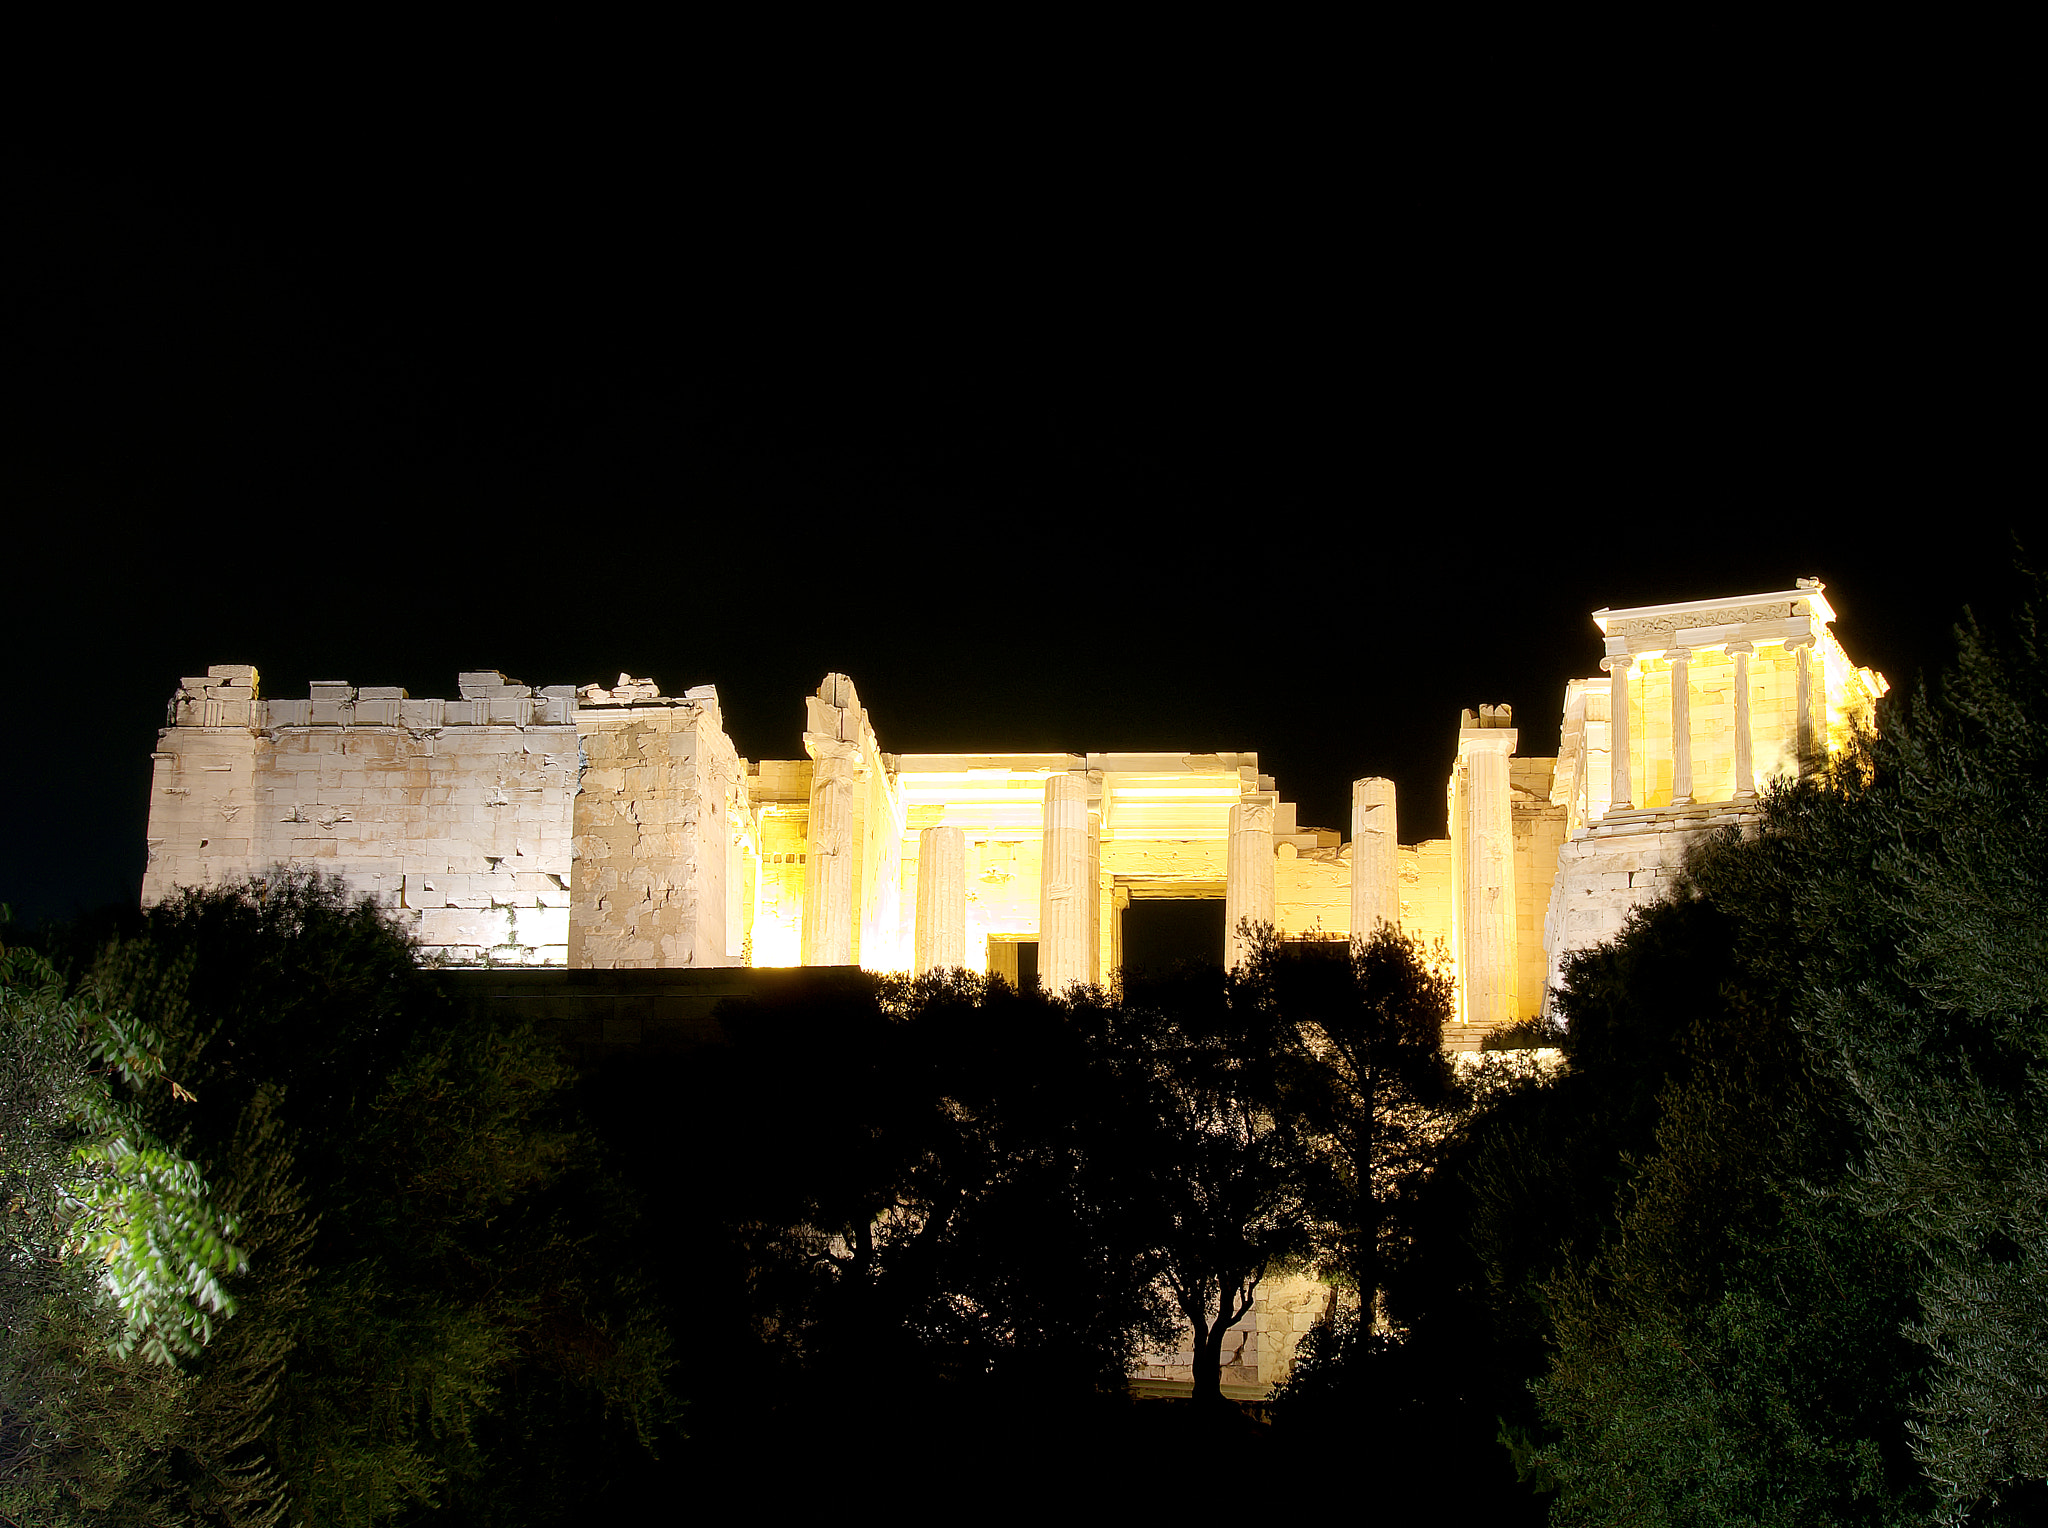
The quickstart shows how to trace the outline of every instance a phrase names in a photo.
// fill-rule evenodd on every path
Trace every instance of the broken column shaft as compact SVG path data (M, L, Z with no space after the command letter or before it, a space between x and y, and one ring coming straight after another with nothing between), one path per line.
M1389 778L1370 777L1354 781L1352 807L1351 934L1355 943L1369 940L1380 922L1400 928L1398 855L1399 851L1395 785Z
M1233 970L1241 964L1250 946L1243 928L1247 925L1271 925L1274 920L1274 852L1273 833L1274 801L1270 795L1245 797L1230 808L1225 906L1226 927L1225 966Z

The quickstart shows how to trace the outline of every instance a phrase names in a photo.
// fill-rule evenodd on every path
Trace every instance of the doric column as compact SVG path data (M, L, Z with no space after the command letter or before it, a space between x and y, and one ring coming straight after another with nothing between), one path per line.
M1496 1024L1510 1022L1515 1016L1513 840L1509 760L1518 733L1500 728L1490 737L1484 729L1461 733L1465 800L1459 828L1464 834L1458 960L1459 978L1464 997L1463 1017L1469 1023Z
M1119 966L1119 919L1117 893L1113 875L1101 872L1099 856L1097 862L1097 892L1095 926L1097 931L1095 945L1097 962L1095 980L1098 985L1108 987L1114 982Z
M1230 809L1225 906L1226 925L1225 966L1234 969L1241 964L1249 945L1240 932L1240 923L1272 925L1274 917L1274 851L1273 836L1274 798L1269 795L1246 796Z
M1352 806L1351 935L1354 942L1368 941L1381 921L1399 929L1398 832L1395 783L1388 778L1370 777L1354 781Z
M1633 655L1619 655L1602 660L1601 667L1610 674L1610 729L1611 783L1609 812L1632 808L1632 765L1629 729L1629 697L1628 674L1635 661Z
M804 742L814 761L806 851L801 960L806 966L852 964L853 891L856 862L853 834L854 792L860 766L859 744L829 739L807 731Z
M1754 796L1753 730L1751 717L1750 666L1753 644L1745 641L1728 644L1727 651L1733 656L1735 665L1735 769L1734 796L1739 800Z
M1059 994L1072 985L1089 983L1094 880L1088 854L1087 779L1082 775L1064 774L1049 776L1044 791L1039 946L1039 982L1050 992Z
M939 826L922 829L919 840L914 972L918 974L964 966L966 950L965 836L959 827Z
M1089 965L1088 982L1097 985L1103 984L1100 854L1101 815L1098 809L1087 812L1087 829Z
M1692 651L1684 648L1669 649L1666 656L1671 665L1671 713L1673 770L1671 804L1675 806L1691 804L1693 799L1692 757L1690 727L1689 667Z

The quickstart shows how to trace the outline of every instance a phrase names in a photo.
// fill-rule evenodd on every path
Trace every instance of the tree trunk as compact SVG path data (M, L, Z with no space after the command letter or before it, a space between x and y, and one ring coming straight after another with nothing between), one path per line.
M1354 1174L1357 1189L1358 1267L1354 1270L1359 1288L1362 1317L1368 1334L1376 1323L1377 1298L1381 1279L1380 1254L1380 1208L1373 1176L1375 1149L1379 1137L1376 1110L1376 1078L1370 1067L1364 1071L1362 1133Z
M1221 1348L1231 1328L1243 1312L1232 1313L1234 1302L1229 1280L1220 1276L1215 1280L1217 1305L1214 1317L1193 1299L1183 1310L1189 1315L1195 1336L1192 1367L1194 1401L1200 1405L1220 1405Z

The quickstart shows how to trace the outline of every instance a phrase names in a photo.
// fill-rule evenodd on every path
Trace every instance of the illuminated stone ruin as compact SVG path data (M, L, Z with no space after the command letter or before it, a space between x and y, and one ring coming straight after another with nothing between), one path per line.
M309 699L263 700L254 668L227 664L183 681L156 753L143 902L290 861L330 870L404 919L428 949L461 961L593 968L842 965L897 972L956 966L1017 977L1019 945L1035 941L1047 985L1110 981L1122 963L1122 916L1135 899L1214 898L1226 903L1226 961L1239 958L1239 920L1273 924L1282 935L1344 938L1384 920L1446 951L1458 980L1457 1049L1475 1048L1487 1030L1537 1014L1566 954L1613 936L1630 910L1661 895L1698 832L1751 818L1764 783L1815 765L1870 716L1884 681L1843 654L1817 580L1786 591L1594 614L1605 641L1604 675L1567 684L1558 758L1521 758L1508 708L1481 706L1463 715L1447 790L1448 838L1400 846L1393 783L1369 776L1354 783L1350 833L1301 824L1253 753L886 754L850 677L833 673L805 700L804 759L746 761L723 730L715 687L665 697L651 680L533 690L490 670L460 675L458 700L415 700L400 690L317 682Z

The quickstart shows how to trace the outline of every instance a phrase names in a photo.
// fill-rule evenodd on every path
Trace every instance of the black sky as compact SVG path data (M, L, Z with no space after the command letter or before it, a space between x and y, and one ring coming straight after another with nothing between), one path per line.
M2034 400L2018 383L2017 213L1967 166L1881 138L1847 144L1820 130L1782 142L1671 140L1634 157L1504 141L1397 167L1369 147L1287 178L1242 145L1138 139L1098 152L932 150L916 156L655 142L607 155L464 140L396 155L355 145L286 154L259 142L10 167L9 364L23 395L8 419L8 704L0 897L28 916L133 896L140 879L149 751L177 676L219 661L255 662L274 697L327 677L452 696L457 669L494 666L536 685L651 674L669 691L716 682L735 743L750 757L800 756L801 698L828 669L852 673L888 750L1252 748L1309 821L1341 825L1352 777L1385 772L1401 785L1404 838L1436 835L1459 708L1512 702L1526 755L1554 752L1562 681L1597 665L1591 609L1827 582L1847 648L1900 681L1939 657L1960 607L2002 597L2009 534L2035 517Z

